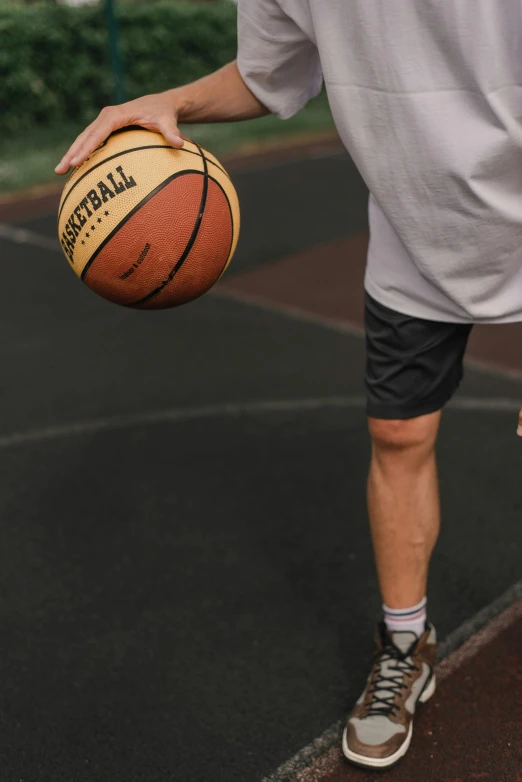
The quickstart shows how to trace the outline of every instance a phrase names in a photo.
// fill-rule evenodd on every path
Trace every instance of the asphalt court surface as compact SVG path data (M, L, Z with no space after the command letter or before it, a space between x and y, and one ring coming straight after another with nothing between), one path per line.
M150 313L128 311L102 301L79 283L58 250L0 239L3 274L0 436L0 578L2 600L0 746L0 780L66 780L259 782L340 717L358 696L366 674L379 602L365 512L365 482L369 452L363 405L364 344L359 336L290 313L240 300L243 281L260 272L268 275L289 257L366 231L366 191L349 158L330 151L323 156L257 166L234 174L244 213L239 249L219 295L209 295L178 310ZM469 369L455 400L483 400L482 409L447 408L443 417L439 446L443 526L431 573L428 608L442 640L519 580L522 543L520 482L521 444L515 433L522 380ZM16 225L46 237L55 237L54 213L18 219ZM490 400L514 400L513 410L505 403L487 408Z

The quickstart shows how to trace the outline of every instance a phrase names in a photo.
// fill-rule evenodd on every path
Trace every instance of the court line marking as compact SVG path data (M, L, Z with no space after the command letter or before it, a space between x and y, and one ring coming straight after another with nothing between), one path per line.
M209 291L208 295L232 300L296 320L323 327L341 334L345 334L364 339L365 335L362 327L335 319L317 315L302 309L286 305L276 304L264 298L238 292L218 287ZM58 241L29 230L15 227L5 223L0 223L0 239L6 239L18 244L26 244L62 253L62 249ZM472 369L493 376L511 379L517 381L522 380L522 371L500 366L472 358L466 358L464 363Z
M505 630L522 618L522 580L509 588L500 596L482 609L452 632L438 647L436 673L438 682L442 681L453 673ZM342 760L339 743L344 726L344 720L339 720L328 728L317 738L302 749L272 773L264 777L260 782L319 782L325 775L334 773Z
M9 433L0 434L0 450L28 443L33 443L75 436L95 434L102 431L113 431L127 428L210 418L231 417L269 413L299 412L326 409L364 409L366 405L366 397L361 395L336 396L291 400L263 400L241 403L231 403L173 408L121 416L111 416ZM496 398L455 397L445 407L457 410L502 413L511 413L514 417L514 432L516 430L520 400L500 397Z
M59 252L63 252L57 239L46 237L29 230L12 226L5 223L0 223L0 238L12 241L17 244L27 244L38 247Z

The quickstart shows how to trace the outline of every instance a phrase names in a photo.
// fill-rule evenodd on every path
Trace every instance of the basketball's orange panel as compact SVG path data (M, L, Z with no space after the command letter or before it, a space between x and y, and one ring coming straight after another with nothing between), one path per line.
M154 290L167 278L186 247L196 223L201 201L204 175L189 173L178 176L153 196L124 223L95 258L84 277L84 282L94 291L111 301L128 306L141 299Z
M187 302L203 294L211 288L217 280L228 260L232 242L232 221L230 209L225 195L219 185L209 178L205 209L197 235L188 255L172 280L155 296L137 307L141 308L154 309L176 306Z

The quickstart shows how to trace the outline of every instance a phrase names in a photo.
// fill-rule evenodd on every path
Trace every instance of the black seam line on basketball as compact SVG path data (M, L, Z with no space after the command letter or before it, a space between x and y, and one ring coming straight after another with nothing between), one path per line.
M149 130L139 125L132 125L117 129L110 134L109 138L115 135L120 134L127 131L138 131ZM230 179L230 177L226 171L219 165L205 156L207 161L212 164L216 167ZM199 153L187 149L184 147L180 149L191 154L197 155ZM198 144L190 139L186 138L184 140L200 148L202 148ZM166 145L173 149L179 149L169 146L171 145Z
M217 279L220 279L229 261L232 248L234 242L235 232L236 231L235 224L233 217L232 208L227 194L220 182L209 174L208 179L215 183L224 195L229 211L232 229L231 234L231 239L226 259ZM154 291L138 302L135 302L125 306L136 306L154 295ZM197 173L203 174L203 172L199 172Z
M203 159L204 170L203 175L204 176L201 200L197 218L192 233L182 254L169 274L167 278L157 288L141 299L126 306L132 307L136 307L157 296L170 283L185 261L191 251L200 229L206 205L208 190L208 181L209 177L206 159L201 148L197 145Z
M220 189L224 196L229 210L230 217L232 228L231 234L232 234L227 256L219 275L217 279L221 277L228 263L229 262L235 235L235 223L233 217L232 208L227 194L220 182L209 174L207 179L212 181ZM142 299L136 302L126 305L130 307L137 306L147 300L165 287L164 287L152 292ZM203 175L203 172L196 172L202 175Z
M86 274L101 251L121 228L135 213L155 195L176 178L189 174L197 174L203 176L203 172L189 169L185 169L172 175L161 183L138 203L118 224L103 241L93 254L82 271L80 279L84 280Z
M63 202L60 207L57 220L59 222L64 207L69 197L78 184L90 173L98 167L115 158L144 149L178 149L169 145L161 144L153 145L141 146L122 151L108 157L88 169L75 183L68 192ZM227 173L218 165L204 156L202 156L205 160L213 165L223 172L230 179ZM197 155L197 153L187 149L182 148L177 151ZM196 142L190 142L194 144Z
M142 131L147 131L148 129L143 126L137 125L132 125L128 126L124 126L115 130L111 132L109 138L113 136L113 135L117 135L127 131L133 131L137 130Z
M231 182L230 177L226 171L219 165L207 157L202 155L203 158L209 163L213 165L225 175ZM179 149L190 154L196 155L199 154L193 151L183 148ZM190 143L194 144L199 147L194 141ZM177 148L171 147L173 150Z

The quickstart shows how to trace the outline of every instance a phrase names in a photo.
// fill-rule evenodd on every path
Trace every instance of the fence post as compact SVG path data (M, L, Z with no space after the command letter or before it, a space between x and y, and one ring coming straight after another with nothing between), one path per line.
M107 23L108 27L109 41L113 66L115 85L115 96L117 105L125 102L125 94L122 64L120 54L118 28L115 11L115 0L106 0Z

